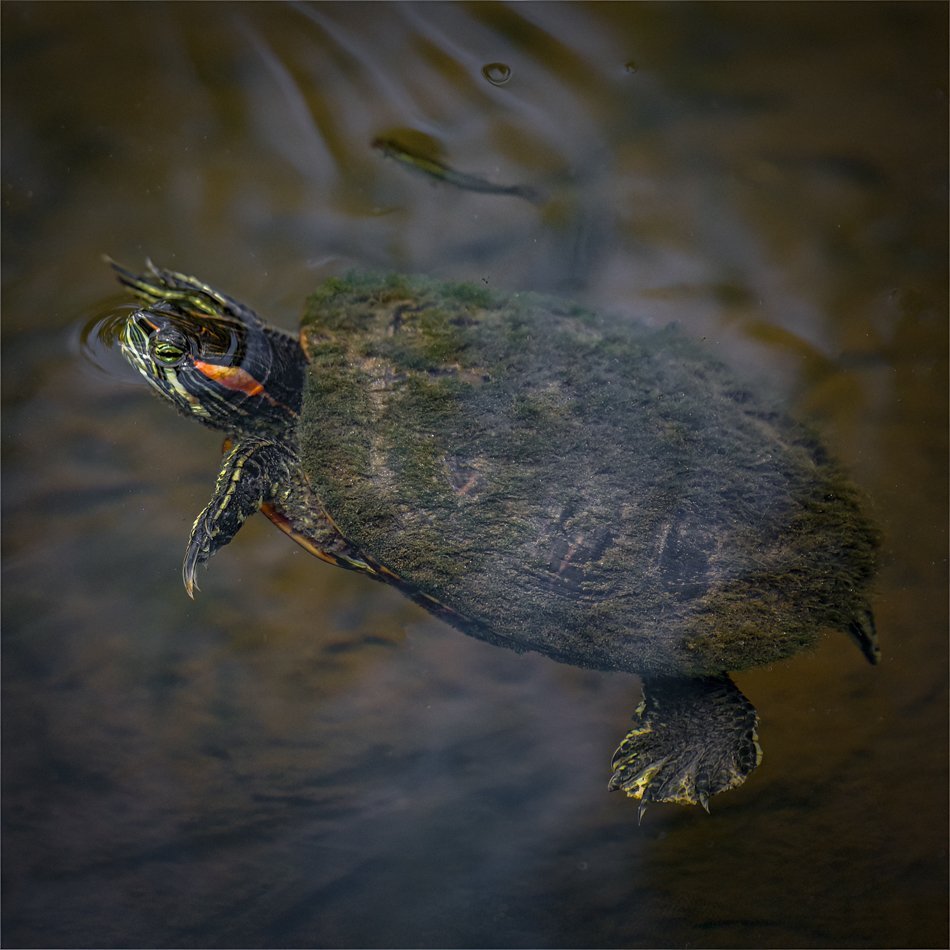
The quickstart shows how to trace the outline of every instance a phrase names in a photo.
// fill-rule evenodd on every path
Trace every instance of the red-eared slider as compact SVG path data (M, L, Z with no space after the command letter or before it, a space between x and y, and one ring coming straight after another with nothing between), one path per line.
M228 434L229 442L211 501L194 524L184 560L184 586L193 593L196 568L232 539L246 518L259 509L317 557L394 585L418 604L470 635L520 651L532 650L573 665L641 674L645 697L613 760L610 786L646 801L700 802L743 781L759 761L755 711L726 673L778 661L814 643L822 627L848 632L873 664L879 653L866 591L874 570L877 540L854 488L811 436L674 329L650 329L536 295L497 295L479 287L397 276L354 276L326 281L309 300L300 340L265 324L252 310L193 278L151 266L143 277L115 268L146 306L125 318L118 335L123 353L157 391L186 415Z

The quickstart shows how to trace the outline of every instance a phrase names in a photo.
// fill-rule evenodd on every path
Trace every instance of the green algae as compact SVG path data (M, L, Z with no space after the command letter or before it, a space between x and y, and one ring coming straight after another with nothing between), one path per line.
M783 658L814 642L824 626L847 630L867 610L866 591L875 566L877 540L855 488L822 451L815 437L674 329L653 330L534 294L499 295L481 286L396 276L353 275L328 281L310 297L302 337L310 362L299 437L304 464L315 489L347 538L423 593L453 608L466 632L515 648L537 650L578 665L666 673L702 674L739 669Z

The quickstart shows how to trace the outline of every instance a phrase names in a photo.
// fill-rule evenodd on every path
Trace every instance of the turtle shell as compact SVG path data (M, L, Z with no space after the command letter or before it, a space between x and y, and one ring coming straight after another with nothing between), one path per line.
M403 277L350 276L326 282L310 299L301 334L309 365L298 435L304 468L326 510L347 539L422 595L446 605L467 633L520 650L535 650L576 665L650 673L700 675L764 664L794 653L815 640L822 626L845 629L865 607L865 588L874 570L876 535L861 510L856 491L808 430L793 422L675 328L653 329L534 294L497 295L479 287Z

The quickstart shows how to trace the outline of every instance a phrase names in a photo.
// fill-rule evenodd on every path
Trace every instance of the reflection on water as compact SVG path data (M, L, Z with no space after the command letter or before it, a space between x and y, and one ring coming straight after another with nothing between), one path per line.
M104 315L98 315L75 327L76 335L76 349L87 365L106 375L122 375L118 370L123 364L109 356L115 356L120 344L120 334L129 316L137 308L133 305L126 305Z
M9 945L602 945L946 945L946 282L946 9L938 5L47 5L3 4L4 938ZM638 698L635 679L572 669L459 637L385 589L318 564L253 518L192 605L181 592L177 566L192 514L207 499L219 438L172 415L125 376L88 370L75 351L75 325L118 302L98 257L104 252L199 272L290 329L315 283L354 265L482 281L495 288L570 292L591 306L660 325L674 319L726 359L766 376L820 422L831 446L868 492L889 541L875 606L886 656L879 670L862 669L844 638L738 681L760 710L767 755L753 783L719 798L711 816L655 807L639 829L629 803L604 791L618 721ZM372 140L398 127L440 142L448 166L492 182L551 187L545 205L463 190L380 159Z
M453 187L482 194L519 197L535 204L542 203L543 197L537 189L522 185L509 185L497 184L469 173L457 171L444 163L439 157L443 150L431 137L422 135L414 130L395 130L395 132L375 138L370 145L384 156L397 162L407 169L427 176L434 181L443 183ZM413 145L406 144L407 139L413 141Z

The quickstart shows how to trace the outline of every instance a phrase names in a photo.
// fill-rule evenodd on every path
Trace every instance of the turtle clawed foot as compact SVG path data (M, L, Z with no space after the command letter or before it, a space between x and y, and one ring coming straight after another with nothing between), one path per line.
M740 785L756 767L761 756L756 734L757 717L754 708L727 677L700 679L659 679L644 681L644 699L637 711L635 726L626 736L613 756L609 790L622 790L640 802L639 816L641 820L647 804L654 801L701 805L708 813L710 797L718 793Z
M196 579L196 572L199 565L206 564L215 551L217 547L211 534L204 525L204 514L195 523L186 551L182 568L182 578L186 592L191 600L195 599L195 591L200 589Z

